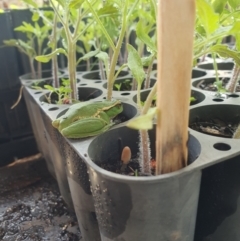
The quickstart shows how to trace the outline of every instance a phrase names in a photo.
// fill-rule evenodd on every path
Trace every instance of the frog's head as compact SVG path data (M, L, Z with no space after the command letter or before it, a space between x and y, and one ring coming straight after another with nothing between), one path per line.
M57 119L52 122L53 127L57 128L58 129L59 129L60 121L61 120Z
M123 106L120 100L115 100L117 101L111 101L111 104L109 106L110 108L106 110L105 111L110 118L113 118L119 114L123 111Z

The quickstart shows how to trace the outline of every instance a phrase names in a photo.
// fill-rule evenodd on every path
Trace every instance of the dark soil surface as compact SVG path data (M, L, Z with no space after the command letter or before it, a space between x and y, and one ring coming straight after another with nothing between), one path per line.
M44 161L41 157L37 156L34 160L28 159L18 161L8 166L0 168L0 241L43 241L47 240L52 241L77 241L81 240L81 236L76 219L75 214L69 212L59 192L57 183L53 177L49 174Z
M209 135L215 136L228 138L232 138L232 137L234 133L237 128L238 124L236 123L228 122L215 118L217 119L211 119L208 121L201 121L195 122L190 124L190 128L199 132Z
M123 175L134 176L148 176L148 175L141 172L138 159L137 157L133 157L129 162L127 165L124 165L122 161L120 159L116 161L110 161L101 163L97 163L100 167L106 170ZM152 170L151 168L152 174L153 175L155 175L155 167L154 160L151 160L151 164Z
M208 91L213 91L213 92L217 91L217 87L214 84L215 80L206 80L204 79L200 81L196 86L197 88ZM229 78L220 78L220 80L222 80L222 86L225 87L226 87L227 83L229 82ZM238 83L236 87L236 92L240 92L240 83Z

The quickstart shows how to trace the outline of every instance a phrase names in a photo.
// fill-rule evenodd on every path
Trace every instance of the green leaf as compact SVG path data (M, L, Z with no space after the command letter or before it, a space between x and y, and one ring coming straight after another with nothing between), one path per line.
M223 11L225 7L228 0L213 0L212 5L214 9L215 12L221 14Z
M155 54L150 54L152 55L146 56L141 58L142 65L145 67L148 67L152 62L154 56L155 58Z
M100 51L99 49L95 50L94 50L87 53L79 59L83 60L86 60L97 55ZM96 57L98 57L98 58L102 59L102 60L107 57L108 60L108 56L104 56L103 59L101 57L102 56L103 56L100 52L100 55ZM103 52L101 53L106 53L104 52Z
M35 22L39 20L39 16L40 17L38 12L34 12L32 16L32 21Z
M190 103L193 102L195 102L197 99L195 97L191 96L190 99Z
M152 51L157 52L157 48L156 45L152 39L148 36L148 31L147 33L143 27L141 22L138 22L137 26L136 27L136 33L138 38L145 44L146 44L146 46L152 50Z
M50 85L44 85L44 88L51 91L55 91L55 88Z
M8 40L4 40L3 43L8 46L17 47L19 46L19 44L17 40L15 39L10 39Z
M127 48L128 50L128 58L127 62L129 69L130 69L133 76L136 80L138 82L138 86L139 84L140 86L145 78L145 71L144 73L142 62L140 57L137 51L132 45L128 44Z
M84 2L86 0L71 0L69 6L70 7L68 8L79 9Z
M127 123L127 127L134 129L141 130L148 130L153 128L153 119L157 112L157 107L153 107L155 108L150 108L147 114L146 115L142 115L131 120Z
M240 5L240 4L239 0L228 0L228 1L230 5L233 9L237 9Z
M35 1L31 0L24 0L22 1L29 5L35 8L38 8L38 5Z
M217 88L218 92L225 93L226 91L227 90L223 87L221 79L220 81L217 81L213 83L216 88Z
M234 36L236 40L236 44L235 42L236 48L239 52L240 50L240 30L239 32L240 26L240 21L236 21L238 22L235 22L230 32L230 34Z
M198 0L196 1L197 5L197 11L199 19L205 30L207 34L208 35L209 35L215 31L219 26L219 14L215 13L215 12L212 5L205 0Z
M54 56L60 53L67 55L65 50L61 48L59 48L57 49L51 53L47 55L36 56L35 59L40 62L46 63L50 61Z
M109 64L109 57L107 53L102 51L101 51L95 56L98 58L103 61L106 69L107 75L108 77L108 72L109 66L108 68Z
M22 25L15 28L14 31L27 32L35 34L35 27L32 25L28 23L24 22L23 21Z
M235 51L228 48L228 46L224 45L222 45L218 44L220 45L215 45L210 48L211 52L215 52L221 56L221 57L228 58L232 58L236 61L234 62L240 66L240 53Z

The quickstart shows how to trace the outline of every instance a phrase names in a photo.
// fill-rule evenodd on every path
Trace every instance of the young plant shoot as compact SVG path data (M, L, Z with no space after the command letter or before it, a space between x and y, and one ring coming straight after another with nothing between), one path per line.
M91 21L85 25L83 29L81 29L83 23L89 12L85 6L83 1L74 1L76 0L68 1L57 1L57 5L53 0L50 0L51 5L60 22L62 25L63 32L62 34L63 40L63 44L65 48L57 48L51 53L47 55L43 56L39 56L35 59L42 62L47 62L55 56L59 54L63 54L67 57L68 63L68 73L70 82L71 94L70 103L72 99L73 100L78 100L78 94L76 84L76 67L77 63L76 56L76 50L77 42L82 34L83 35L88 28L93 22ZM91 53L87 53L88 57L92 55Z
M138 129L139 131L139 162L140 168L142 173L149 175L151 175L151 167L150 163L151 157L150 142L148 133L148 129L152 129L152 120L155 115L156 108L152 108L150 112L149 110L152 102L152 100L156 93L156 89L157 85L155 84L150 93L143 107L142 108L140 93L141 87L143 82L145 78L145 73L143 68L142 61L137 51L132 45L128 45L128 66L137 82L137 104L139 109L141 113L140 117L138 117L128 122L127 126L131 128Z

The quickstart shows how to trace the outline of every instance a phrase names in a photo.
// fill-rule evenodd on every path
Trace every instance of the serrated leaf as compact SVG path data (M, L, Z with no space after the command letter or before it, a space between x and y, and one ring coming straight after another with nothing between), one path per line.
M69 3L69 8L78 9L79 9L84 2L86 0L71 0L70 5Z
M215 12L220 14L224 11L223 10L225 7L228 0L213 0L212 5L214 9Z
M36 33L35 28L34 26L26 22L23 22L22 25L15 28L14 31L27 32L35 34Z
M219 14L215 13L215 12L212 5L205 0L198 0L196 1L197 5L197 10L198 16L200 21L204 27L205 31L206 31L207 35L209 35L215 31L219 26Z
M145 71L144 73L142 62L140 57L137 51L132 45L128 44L127 46L128 54L128 58L127 62L129 69L130 69L133 76L136 80L138 84L140 86L145 78Z
M239 0L228 0L229 3L232 8L236 10L240 5L240 4Z
M240 67L240 53L235 51L228 48L228 46L224 45L215 45L210 48L210 49L213 53L214 52L218 53L221 57L228 58L232 58L234 59L236 64L238 64Z
M39 20L39 16L40 17L38 12L34 12L32 16L32 21L35 22Z
M146 56L141 58L142 65L145 67L147 67L151 64L149 63L152 63L153 57L156 55L152 54L148 56Z
M36 56L35 59L40 62L46 63L50 61L54 56L60 53L67 55L65 50L61 48L59 48L57 49L51 53L47 55Z
M134 129L141 130L148 130L153 128L153 119L155 116L157 112L157 107L153 107L155 108L150 108L147 114L146 115L142 115L131 120L127 123L127 127Z
M157 48L155 44L151 38L149 37L147 32L143 30L145 29L142 27L142 23L140 22L139 21L136 27L136 33L138 38L149 48L156 53L157 52Z

